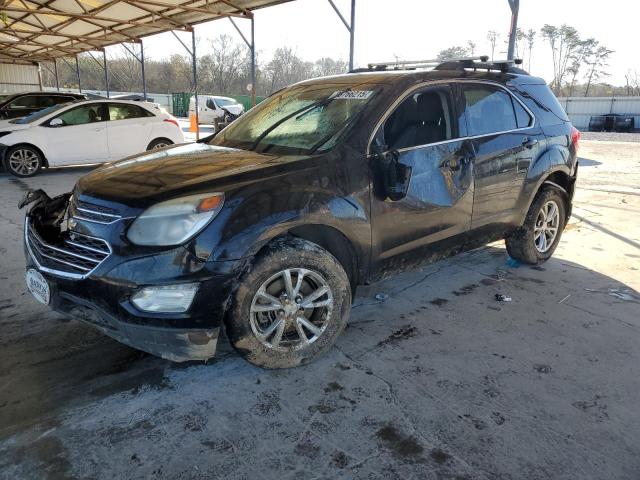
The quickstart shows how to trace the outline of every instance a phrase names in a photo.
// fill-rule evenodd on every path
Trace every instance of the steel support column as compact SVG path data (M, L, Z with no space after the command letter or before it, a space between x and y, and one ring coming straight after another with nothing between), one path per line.
M255 49L255 40L254 17L253 13L249 12L247 15L251 22L250 31L251 40L249 41L232 18L228 17L230 21L236 30L250 50L251 64L251 86L252 106L256 106L256 72Z
M193 79L194 89L195 117L196 117L196 141L199 140L199 123L198 100L198 95L197 74L196 53L196 49L195 28L192 27L191 33L192 35L192 52L191 50L192 58Z
M76 53L75 58L76 72L78 87L79 93L82 93L81 84L80 70L79 66L78 57Z
M139 56L123 42L122 45L141 65L141 70L143 93L143 97L146 102L147 98L147 90L145 72L145 66L144 49L143 45L142 40L139 41L140 49L140 56Z
M144 51L143 42L144 41L140 40L140 53L141 73L142 77L143 93L143 97L146 102L147 99L147 89L145 71L145 62Z
M509 5L512 13L510 26L507 59L512 61L514 58L515 46L517 34L517 27L519 8L519 0L508 0Z
M103 62L104 66L105 82L107 98L110 98L109 80L108 71L107 60L106 55L106 51L107 50L103 49Z
M60 91L59 84L59 80L57 64L57 59L54 58L54 70L55 74L56 88L58 92Z
M356 0L351 0L350 22L347 22L345 18L335 4L333 0L328 0L328 1L338 16L349 32L350 38L349 66L349 70L353 70L354 66L354 51L355 29L355 14Z

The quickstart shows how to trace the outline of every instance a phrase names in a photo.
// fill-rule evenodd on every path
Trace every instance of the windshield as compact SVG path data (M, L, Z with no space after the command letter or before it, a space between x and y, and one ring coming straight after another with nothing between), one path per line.
M229 106L236 105L239 103L234 100L217 97L214 97L216 103L221 106Z
M210 143L215 145L280 154L311 154L318 150L326 150L334 146L341 134L352 122L374 95L374 91L361 89L359 85L346 88L344 84L322 84L295 85L275 94L258 105L220 132Z
M25 124L33 122L39 120L44 117L66 106L68 104L60 104L58 105L54 105L35 112L31 114L21 118L14 120L12 120L8 123L17 124Z

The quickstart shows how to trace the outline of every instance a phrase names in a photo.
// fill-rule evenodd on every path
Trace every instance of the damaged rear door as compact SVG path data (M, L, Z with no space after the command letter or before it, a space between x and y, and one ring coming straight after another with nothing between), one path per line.
M433 86L414 89L404 96L378 129L374 137L374 148L396 154L399 162L411 168L406 197L396 201L373 195L372 206L372 219L374 258L378 258L380 268L387 269L391 263L403 268L414 261L419 262L437 251L446 243L446 248L455 248L456 243L470 228L473 203L473 168L474 152L472 142L461 137L454 93L450 85L441 84ZM374 175L374 192L379 181ZM427 249L419 254L415 249Z

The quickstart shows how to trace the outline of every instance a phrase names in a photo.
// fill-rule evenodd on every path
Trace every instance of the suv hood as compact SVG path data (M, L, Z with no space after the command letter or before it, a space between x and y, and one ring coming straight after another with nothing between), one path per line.
M239 104L235 104L231 105L227 105L220 107L223 109L234 115L238 115L242 113L244 109L243 105Z
M128 158L102 167L81 178L76 185L75 195L103 199L134 207L143 207L160 200L171 197L171 193L186 194L191 191L197 191L199 186L203 184L224 191L224 186L229 184L236 176L298 160L303 157L287 156L281 157L242 150L197 143L191 143L162 149ZM252 177L244 180L252 181Z

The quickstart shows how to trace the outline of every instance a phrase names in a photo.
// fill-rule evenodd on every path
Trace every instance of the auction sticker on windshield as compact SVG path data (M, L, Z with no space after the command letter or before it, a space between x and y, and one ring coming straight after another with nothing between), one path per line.
M334 99L358 100L365 100L369 98L373 94L373 90L368 90L354 91L350 90L348 91L338 92Z
M37 270L29 269L26 274L26 282L29 292L33 295L35 299L44 304L48 305L50 301L50 289L47 281Z

